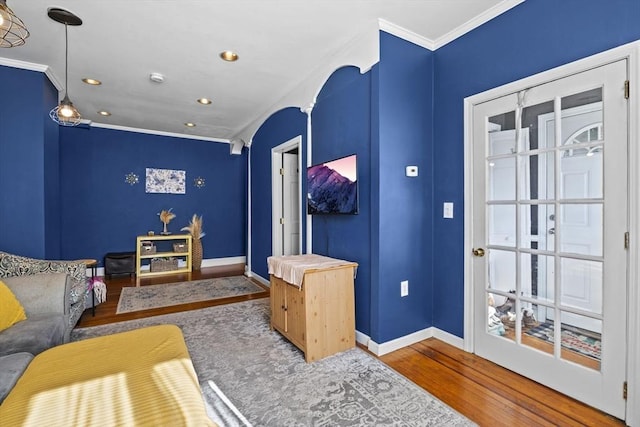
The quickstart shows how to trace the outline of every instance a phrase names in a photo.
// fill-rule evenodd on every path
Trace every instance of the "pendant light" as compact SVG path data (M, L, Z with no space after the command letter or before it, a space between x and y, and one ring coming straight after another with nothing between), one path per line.
M82 118L78 110L73 105L68 96L68 25L78 26L82 24L82 20L74 14L66 10L58 8L48 8L48 16L54 20L65 25L65 93L64 97L57 107L51 110L49 115L53 121L63 126L75 126L79 124Z
M26 38L28 38L30 34L25 25L6 4L6 0L0 0L0 47L9 48L24 45Z

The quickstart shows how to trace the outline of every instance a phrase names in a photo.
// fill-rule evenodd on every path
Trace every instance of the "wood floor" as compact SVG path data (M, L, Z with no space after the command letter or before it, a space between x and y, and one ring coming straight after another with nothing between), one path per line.
M107 287L107 301L96 306L94 317L91 309L85 310L76 327L87 327L158 315L191 310L260 298L267 298L269 294L269 288L254 280L259 285L266 290L262 293L226 298L209 301L197 302L135 312L116 314L116 310L122 288L124 287L137 286L136 279L127 275L119 275L105 280ZM140 279L140 286L167 283L171 283L192 280L239 275L244 274L244 264L238 264L223 267L205 268L199 271L195 271L189 274L177 274L144 278Z
M485 360L435 339L428 339L380 357L382 361L456 410L482 426L624 426L623 422ZM97 306L94 317L90 309L85 310L77 326L84 327L201 308L210 306L268 297L268 287L263 293L211 301L186 304L170 307L116 315L116 308L122 287L136 286L136 279L123 276L107 280L107 301ZM188 276L176 275L142 279L139 285L165 283L244 274L244 264L225 267L205 268Z

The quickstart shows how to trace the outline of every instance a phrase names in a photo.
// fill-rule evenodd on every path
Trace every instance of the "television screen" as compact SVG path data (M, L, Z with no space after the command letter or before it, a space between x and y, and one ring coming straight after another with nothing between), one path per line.
M357 163L356 154L315 165L307 168L307 214L358 214Z

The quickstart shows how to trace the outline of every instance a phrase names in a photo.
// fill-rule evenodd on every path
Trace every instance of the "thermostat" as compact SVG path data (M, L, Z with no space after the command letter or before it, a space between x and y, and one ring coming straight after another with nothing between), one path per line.
M418 175L418 166L406 166L406 176L409 177L417 177Z

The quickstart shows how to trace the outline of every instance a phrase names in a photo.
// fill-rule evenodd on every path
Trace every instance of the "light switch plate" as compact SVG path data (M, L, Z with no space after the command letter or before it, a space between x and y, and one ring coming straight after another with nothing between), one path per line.
M403 297L408 296L409 292L409 281L407 280L403 280L405 281L401 281L401 297Z
M443 218L453 218L454 216L454 206L453 202L444 202L443 207Z

